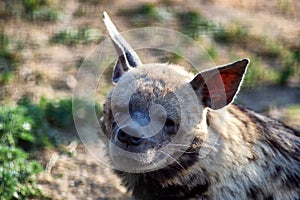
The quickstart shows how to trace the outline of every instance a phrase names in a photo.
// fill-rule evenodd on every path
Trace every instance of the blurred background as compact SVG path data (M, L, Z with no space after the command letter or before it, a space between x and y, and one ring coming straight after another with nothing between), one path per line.
M121 32L134 28L149 26L157 26L177 30L191 37L205 49L216 64L221 65L245 57L250 58L251 63L242 88L236 102L280 120L295 128L300 129L300 1L292 0L275 0L271 1L247 0L206 0L194 1L168 0L146 1L96 0L0 0L0 175L0 199L128 199L129 196L116 177L106 167L97 164L84 148L77 136L72 117L72 91L76 83L76 74L85 57L102 41L108 37L102 19L102 14L105 9ZM154 52L150 54L140 54L143 61L167 62L186 65L185 60L178 55L164 52L160 54ZM111 71L106 76L105 92L109 91ZM101 101L96 109L101 113Z

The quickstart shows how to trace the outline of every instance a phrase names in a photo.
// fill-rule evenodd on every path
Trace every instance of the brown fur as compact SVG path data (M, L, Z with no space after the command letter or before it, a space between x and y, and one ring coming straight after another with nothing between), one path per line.
M166 64L157 64L143 65L135 53L119 34L106 13L105 22L119 55L119 59L114 70L113 80L117 85L106 100L101 126L105 134L110 140L109 155L116 168L116 172L122 179L124 183L132 193L134 199L226 199L291 200L300 200L300 132L287 126L282 123L232 103L244 76L249 61L246 59L202 72L195 76L187 72L180 67ZM136 172L122 171L123 167L130 169L132 162L137 162L142 166L154 164L153 166L159 165L161 160L169 160L171 164L152 170ZM148 132L140 128L148 125L152 120L164 126L154 135L147 136ZM165 110L166 121L160 121L163 112L156 110L151 118L150 111L152 106L160 104ZM169 145L178 145L177 147L161 154L162 148ZM127 114L131 116L131 121L126 121ZM129 108L128 114L124 111ZM182 134L177 137L178 132Z
M179 163L185 168L183 169L175 163L158 171L141 174L134 174L123 172L118 172L123 179L128 188L132 190L137 199L173 199L177 198L224 199L298 199L300 191L299 185L300 169L300 158L299 151L300 147L299 132L288 127L281 123L251 111L232 104L225 107L226 111L225 116L225 121L220 124L219 120L223 120L223 110L216 110L208 109L206 116L202 119L211 129L206 129L201 125L195 131L190 133L195 135L197 142L192 144L188 151L179 158ZM204 158L200 158L199 151L202 147L203 141L205 141L205 148L212 151ZM112 115L105 115L106 127L109 127L113 120ZM105 107L105 113L111 113L110 102L109 97ZM160 74L159 79L178 82L178 78L170 80L171 75L167 78ZM217 144L209 144L210 138L219 137ZM149 102L149 99L140 99L139 103ZM181 195L177 187L184 188ZM159 190L168 192L160 196ZM193 187L196 187L198 192L191 192ZM160 67L173 68L176 66L162 66ZM108 135L112 132L108 128L106 132ZM157 79L151 76L146 79ZM143 69L143 73L148 72ZM155 98L149 95L149 98ZM172 102L167 100L168 104ZM158 186L157 191L154 188ZM151 66L147 67L151 70ZM202 187L198 187L199 183Z

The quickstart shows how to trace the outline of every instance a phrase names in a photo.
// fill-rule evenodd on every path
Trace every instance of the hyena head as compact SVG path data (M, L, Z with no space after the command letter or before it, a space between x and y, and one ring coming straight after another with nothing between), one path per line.
M109 139L109 155L114 166L120 170L134 172L140 172L149 171L161 168L177 160L187 150L193 148L201 148L200 142L206 137L206 113L207 109L220 109L232 102L239 88L249 61L245 59L220 67L217 67L200 73L195 76L189 73L179 66L164 64L142 64L138 56L122 37L117 30L106 13L104 13L104 21L119 57L114 69L113 76L113 81L116 85L108 97L104 105L104 110L103 117L101 122L102 128Z

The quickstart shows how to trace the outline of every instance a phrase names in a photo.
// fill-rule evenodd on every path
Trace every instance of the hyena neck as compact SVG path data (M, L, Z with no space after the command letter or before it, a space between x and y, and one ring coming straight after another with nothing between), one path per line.
M115 172L120 176L128 190L132 192L133 199L153 200L157 199L174 200L187 199L202 195L205 196L204 193L207 192L209 185L208 180L208 176L203 174L201 181L197 180L184 180L183 176L186 171L177 167L174 163L165 168L153 172L141 173L129 173L117 171ZM194 165L199 160L195 153L193 160L189 154L189 158L184 158L191 160L185 165L186 169L190 168L186 165Z

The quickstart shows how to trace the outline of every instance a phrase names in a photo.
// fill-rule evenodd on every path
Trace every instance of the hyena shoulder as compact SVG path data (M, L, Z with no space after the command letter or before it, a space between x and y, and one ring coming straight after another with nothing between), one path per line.
M214 170L218 180L223 180L224 182L218 181L219 186L215 186L211 195L219 194L220 199L229 194L228 198L257 199L298 199L300 192L300 142L299 131L285 125L278 121L238 105L233 104L226 107L226 120L222 125L223 127L214 124L214 119L218 117L218 113L208 112L208 119L212 124L213 129L222 133L217 145L219 149L211 153L211 164L221 162L219 166L210 168L210 170ZM222 193L225 187L229 190ZM235 195L230 196L234 190ZM212 183L217 180L211 180ZM202 163L199 167L203 166Z

